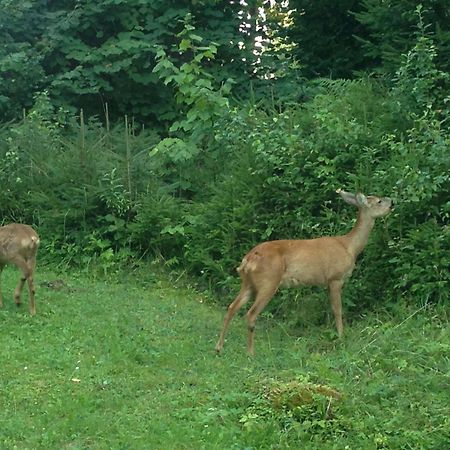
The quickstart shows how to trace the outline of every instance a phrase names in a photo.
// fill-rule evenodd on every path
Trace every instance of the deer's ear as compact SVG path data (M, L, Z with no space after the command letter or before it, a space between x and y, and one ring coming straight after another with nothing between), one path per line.
M336 191L342 198L345 202L354 206L358 206L357 198L356 197L353 193L347 192L341 189L336 190Z
M358 205L358 206L367 207L369 206L368 203L367 197L363 194L361 193L357 193L355 197L356 197L356 201Z

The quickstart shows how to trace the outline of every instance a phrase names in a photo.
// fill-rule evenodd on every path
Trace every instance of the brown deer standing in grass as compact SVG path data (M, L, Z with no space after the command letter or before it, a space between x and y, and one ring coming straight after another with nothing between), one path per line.
M337 192L345 202L358 208L358 217L354 228L346 235L303 240L281 240L265 242L254 247L243 259L238 269L241 279L241 288L238 295L228 308L221 333L216 346L216 353L221 352L224 342L224 338L231 320L235 314L252 296L256 299L246 315L248 330L248 354L254 355L254 332L256 319L280 287L290 287L300 285L324 285L328 287L331 304L339 337L343 336L341 290L346 279L350 277L355 265L355 260L367 244L368 238L377 217L386 216L392 209L392 199L365 195L360 193L354 194L338 189Z
M22 270L22 275L16 288L14 294L15 303L19 306L21 303L21 295L24 284L27 280L29 291L30 314L34 316L36 312L35 303L35 293L33 283L33 278L36 262L36 257L38 248L40 241L38 234L29 226L24 224L13 223L0 227L0 276L6 264L13 264ZM0 284L0 307L3 306L1 290Z

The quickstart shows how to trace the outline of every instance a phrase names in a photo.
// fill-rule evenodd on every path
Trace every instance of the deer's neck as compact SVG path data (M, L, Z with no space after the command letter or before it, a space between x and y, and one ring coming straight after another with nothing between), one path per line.
M344 236L347 246L348 251L353 254L355 258L363 251L368 241L369 235L373 228L375 223L375 219L365 214L360 209L356 223L354 227L349 233Z

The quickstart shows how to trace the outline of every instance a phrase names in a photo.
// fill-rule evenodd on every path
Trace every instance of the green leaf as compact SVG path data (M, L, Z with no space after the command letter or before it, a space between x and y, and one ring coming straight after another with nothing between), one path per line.
M181 51L185 51L190 48L191 48L191 40L189 39L182 39L179 45L180 52Z

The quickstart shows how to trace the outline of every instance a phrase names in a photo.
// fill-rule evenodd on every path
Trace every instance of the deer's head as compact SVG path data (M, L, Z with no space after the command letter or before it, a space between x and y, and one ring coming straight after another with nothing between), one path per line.
M393 205L393 201L388 197L379 197L371 195L367 196L361 193L354 194L343 190L339 188L336 192L342 197L345 202L352 205L357 207L361 211L373 218L382 217L390 213L392 209Z

